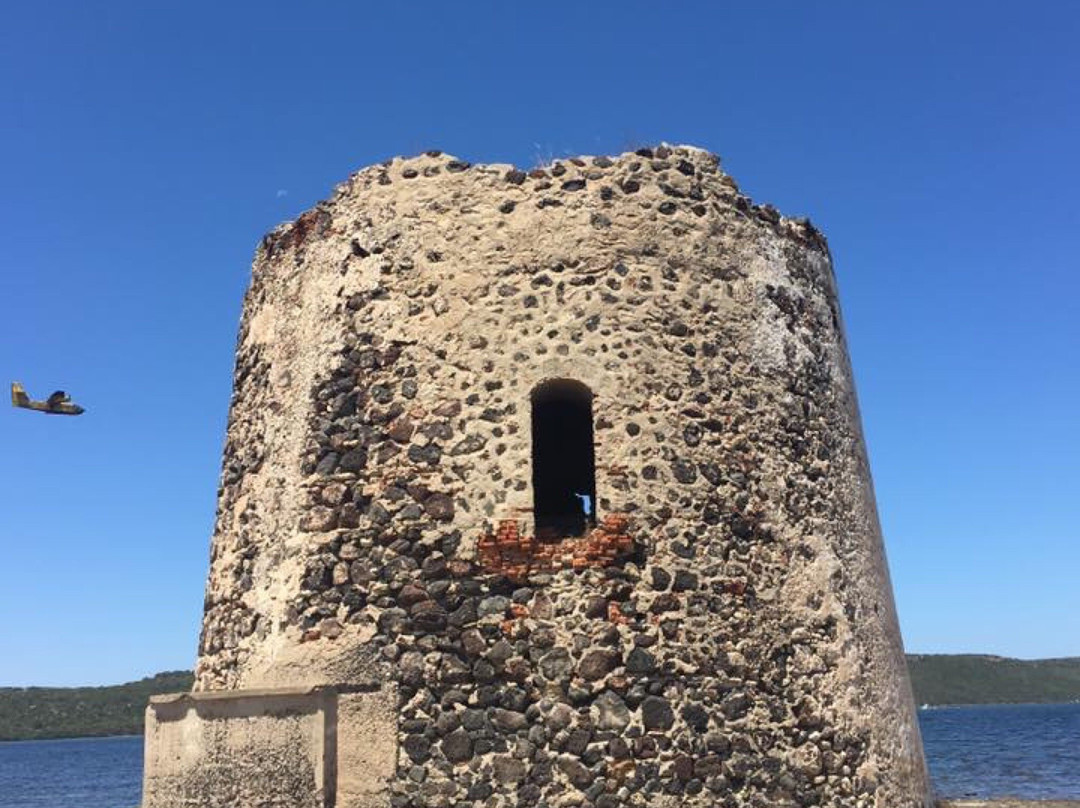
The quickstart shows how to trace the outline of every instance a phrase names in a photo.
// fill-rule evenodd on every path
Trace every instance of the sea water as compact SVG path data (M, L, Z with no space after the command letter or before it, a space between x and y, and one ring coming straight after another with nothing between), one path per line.
M996 797L1080 799L1080 704L953 707L920 710L919 717L927 759L939 798ZM140 802L142 767L142 739L138 737L0 743L0 808L135 808Z
M990 705L920 709L919 717L925 753L935 787L939 796L947 798L970 797L988 798L1009 796L1025 799L1080 799L1080 703L1034 705Z
M0 808L135 808L140 804L142 768L142 738L137 736L106 738L13 742L0 742Z

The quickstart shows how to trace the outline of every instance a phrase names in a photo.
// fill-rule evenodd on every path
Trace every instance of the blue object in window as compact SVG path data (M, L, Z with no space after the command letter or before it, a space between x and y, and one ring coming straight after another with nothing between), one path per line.
M575 492L575 497L579 498L581 501L583 512L587 517L592 515L592 500L590 495L578 493Z

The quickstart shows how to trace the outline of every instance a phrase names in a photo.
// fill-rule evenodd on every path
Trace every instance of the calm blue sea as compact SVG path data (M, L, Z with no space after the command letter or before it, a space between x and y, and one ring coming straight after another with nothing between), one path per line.
M1080 799L1080 703L1044 705L1003 705L935 708L920 710L919 717L927 760L936 789L941 797L995 797L1010 796L1029 799Z
M1080 799L1080 704L935 708L919 712L926 755L940 797L999 797ZM142 739L137 737L0 743L0 808L134 808L139 805L142 767Z
M142 738L137 735L113 738L15 742L0 743L0 808L135 808L141 802Z

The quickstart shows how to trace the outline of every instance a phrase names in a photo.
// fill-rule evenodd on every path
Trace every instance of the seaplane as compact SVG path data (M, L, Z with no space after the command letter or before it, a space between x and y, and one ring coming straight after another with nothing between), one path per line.
M32 400L19 382L13 382L11 386L12 405L17 408L33 410L49 414L68 415L80 415L85 411L83 407L72 403L70 397L63 391L56 391L43 401Z

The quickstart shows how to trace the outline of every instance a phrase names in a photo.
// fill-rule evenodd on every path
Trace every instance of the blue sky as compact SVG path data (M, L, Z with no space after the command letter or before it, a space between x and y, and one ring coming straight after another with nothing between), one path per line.
M254 247L263 233L306 209L357 168L391 156L440 148L470 160L523 164L574 153L612 153L663 140L709 147L753 198L814 219L833 249L905 644L914 652L986 652L1025 657L1080 655L1080 362L1080 260L1077 256L1080 119L1080 5L1069 2L776 2L412 3L386 7L356 3L80 3L8 4L0 31L0 302L0 374L41 395L62 386L89 408L81 418L61 419L9 409L0 413L0 685L110 683L193 664L240 305Z

